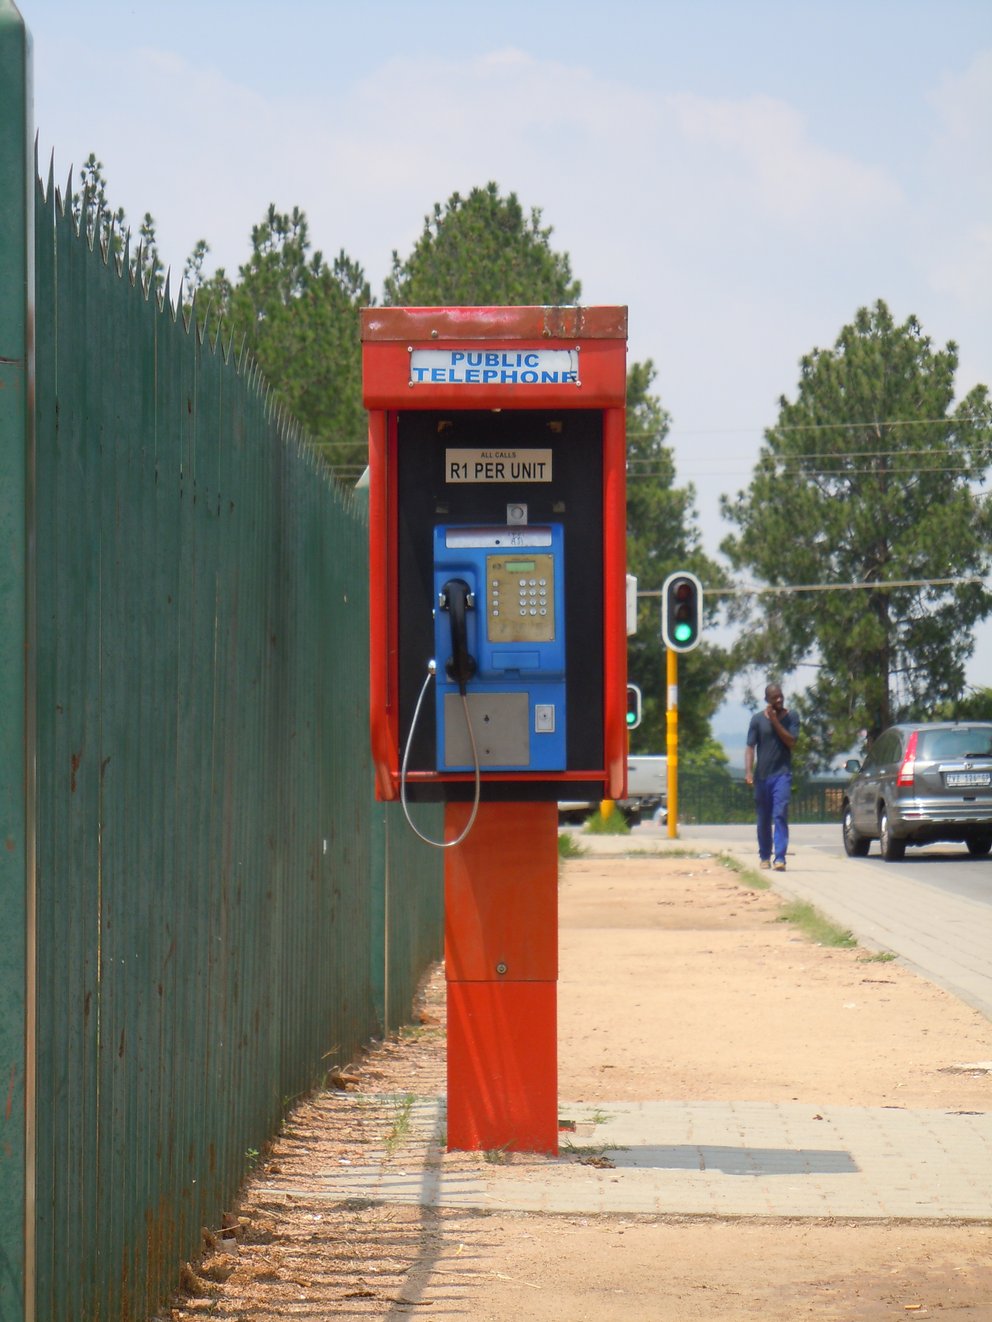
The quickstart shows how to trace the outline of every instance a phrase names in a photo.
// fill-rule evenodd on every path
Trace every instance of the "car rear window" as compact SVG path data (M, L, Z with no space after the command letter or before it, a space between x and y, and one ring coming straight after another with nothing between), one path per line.
M943 760L968 757L992 756L992 729L982 728L959 728L951 730L941 730L921 731L918 738L917 757L923 760Z

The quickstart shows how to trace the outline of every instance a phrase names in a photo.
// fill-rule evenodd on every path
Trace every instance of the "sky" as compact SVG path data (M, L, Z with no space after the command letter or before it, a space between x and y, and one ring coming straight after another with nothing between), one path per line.
M781 395L795 397L799 359L814 348L829 348L859 308L884 298L898 322L914 314L937 347L959 345L958 397L992 376L992 5L985 0L631 0L470 4L441 0L284 0L278 5L250 0L19 0L33 39L35 122L43 171L53 155L57 183L93 151L103 163L111 197L136 230L146 210L155 217L159 250L176 277L198 238L211 245L206 268L233 271L248 257L250 233L269 205L306 210L315 248L360 262L378 295L395 251L409 253L435 203L493 180L552 228L551 245L568 254L585 303L628 305L630 359L655 364L654 390L670 415L678 485L694 484L701 543L714 558L731 527L720 518L720 496L744 489ZM992 622L979 629L969 682L992 686Z

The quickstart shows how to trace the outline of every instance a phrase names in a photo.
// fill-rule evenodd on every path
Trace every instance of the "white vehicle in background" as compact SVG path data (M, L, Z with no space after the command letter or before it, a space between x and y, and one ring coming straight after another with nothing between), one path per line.
M641 820L650 818L661 824L666 823L667 783L667 756L629 755L627 762L627 793L625 798L618 800L616 806L631 826L638 824ZM558 805L559 824L584 823L593 811L598 810L599 804L586 801L561 801Z

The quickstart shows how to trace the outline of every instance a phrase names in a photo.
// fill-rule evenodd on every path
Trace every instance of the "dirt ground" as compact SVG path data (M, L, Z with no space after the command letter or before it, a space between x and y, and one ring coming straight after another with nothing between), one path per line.
M295 1109L224 1226L205 1233L205 1256L184 1271L185 1295L164 1317L180 1322L211 1318L236 1322L284 1322L288 1319L427 1317L492 1322L518 1318L542 1322L653 1322L826 1319L865 1322L902 1317L992 1321L992 1225L465 1213L353 1199L336 1203L317 1197L320 1174L380 1150L402 1170L403 1145L389 1146L397 1115L383 1094L441 1095L445 1091L443 971L436 969L422 991L416 1026L370 1051L330 1088ZM629 857L573 860L563 864L560 892L559 1097L566 1102L603 1103L634 1100L749 1100L982 1111L992 1109L992 1023L902 967L856 950L816 946L780 918L782 903L772 892L750 889L715 859ZM443 1170L472 1170L487 1154L436 1153ZM507 1158L528 1179L542 1157ZM293 1196L273 1191L291 1181Z

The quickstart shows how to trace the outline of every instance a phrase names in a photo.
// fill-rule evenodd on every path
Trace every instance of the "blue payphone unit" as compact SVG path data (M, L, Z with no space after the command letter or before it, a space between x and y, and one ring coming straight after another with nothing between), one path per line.
M434 529L434 646L437 665L436 738L437 770L563 771L566 767L566 712L563 533L561 523L533 525L440 525Z

